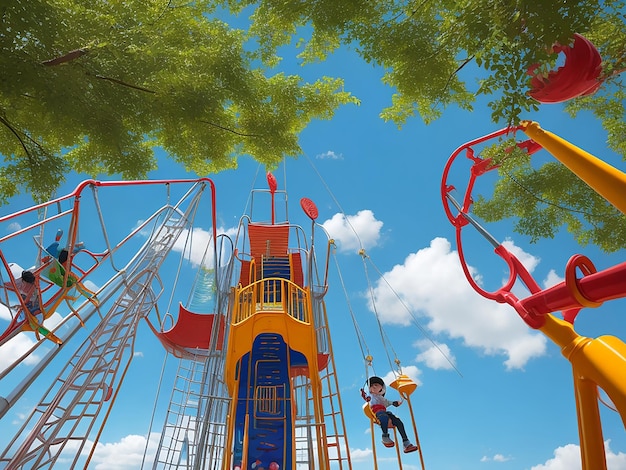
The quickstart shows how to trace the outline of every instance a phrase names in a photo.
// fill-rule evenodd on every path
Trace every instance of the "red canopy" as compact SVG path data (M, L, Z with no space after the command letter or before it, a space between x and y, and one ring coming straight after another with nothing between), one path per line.
M225 319L219 315L213 314L197 314L186 309L183 305L179 305L179 315L176 323L169 331L159 331L155 329L149 321L148 322L150 327L164 346L168 352L172 353L176 357L187 357L194 354L194 350L201 350L205 351L214 350L222 350L224 345L225 333ZM214 326L218 328L216 344L212 345L211 341Z
M575 34L573 45L563 46L557 43L552 50L557 53L563 52L565 56L565 64L554 71L550 71L546 77L542 73L534 74L540 64L535 64L529 68L528 74L532 76L531 83L531 89L528 94L536 100L542 103L556 103L563 102L576 97L592 94L600 87L602 81L600 77L602 70L601 64L602 60L598 50L590 41L579 34Z

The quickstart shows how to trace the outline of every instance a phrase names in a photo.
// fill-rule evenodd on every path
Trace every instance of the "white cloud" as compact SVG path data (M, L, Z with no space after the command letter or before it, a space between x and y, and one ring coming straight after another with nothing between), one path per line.
M418 386L422 384L419 378L422 372L418 367L411 365L402 367L402 373L412 379ZM387 387L388 392L391 388L389 385L397 378L397 373L393 371L389 371L386 375L382 377Z
M96 470L131 470L141 468L142 461L144 460L144 453L146 446L146 437L138 435L129 435L122 438L120 441L112 443L98 443L94 452L90 467ZM151 436L145 460L144 468L151 468L154 458L159 440L159 434L153 433Z
M185 251L185 257L190 260L193 265L197 266L201 264L205 256L205 252L213 234L200 228L194 228L191 234L191 238L188 230L183 230L172 248L175 252L181 252ZM212 264L207 264L212 260L212 256L210 260L205 260L205 264L210 266Z
M451 250L450 242L443 238L435 238L429 246L409 255L401 265L396 265L377 282L374 291L377 312L383 323L408 326L415 320L417 312L428 321L428 327L434 334L445 334L452 338L461 338L466 346L481 349L486 355L506 355L505 365L508 369L521 368L532 358L543 355L546 350L546 338L530 329L510 306L497 303L486 299L474 292L463 274L457 253ZM511 245L531 267L536 258L525 254ZM469 266L471 274L475 276L476 270Z
M7 232L12 233L16 232L22 228L20 224L17 222L11 222L8 226L7 228Z
M502 244L510 253L516 257L529 272L533 272L536 267L539 263L540 259L524 251L519 247L516 246L512 240L506 239Z
M63 321L64 317L57 312L54 312L54 313L44 320L43 324L47 329L51 330L55 328ZM73 312L67 315L72 317Z
M505 462L511 460L511 457L507 457L501 454L496 454L492 457L484 456L479 460L482 462L494 461L495 462Z
M2 345L2 354L0 354L0 371L3 371L26 353L33 348L36 342L36 336L34 332L28 331L19 333ZM63 321L63 317L57 312L55 312L42 323L48 330L52 331ZM35 352L31 352L22 362L23 365L33 365L37 363L41 360L41 356ZM40 352L45 355L45 350ZM60 333L56 332L57 336ZM47 341L44 344L45 347ZM49 344L53 344L51 341Z
M146 437L138 435L128 435L113 443L98 443L92 459L93 469L98 470L129 470L139 468L144 457L144 452L146 445ZM578 445L568 444L558 448L554 452L554 458L548 460L544 463L531 467L531 470L573 470L581 468L580 449ZM610 440L606 440L605 445L608 470L626 470L626 454L621 452L615 453L610 450ZM144 467L151 467L159 440L159 433L152 433L146 454ZM373 455L371 448L364 449L354 448L349 451L353 462L359 462L370 461ZM492 456L483 456L480 462L505 462L513 459L509 456L497 453ZM71 455L76 449L69 443L63 454L67 456ZM85 446L88 450L90 445Z
M531 470L573 470L582 468L580 453L580 446L573 444L569 444L558 448L554 452L554 458L550 459L544 463L531 467ZM608 470L626 470L626 453L618 452L617 454L611 451L610 446L610 439L605 442L605 451Z
M337 154L333 151L330 150L317 155L316 156L317 159L325 159L340 160L344 159L342 154Z
M548 288L560 283L561 282L565 279L561 277L556 274L556 272L552 269L551 269L548 274L546 278L544 279L543 284L544 288Z
M189 260L195 267L204 262L204 266L214 266L214 256L212 247L212 233L201 228L194 228L189 238L188 230L182 231L172 249L178 252L185 250L185 258ZM221 228L217 228L217 234L225 234L234 238L237 233L237 228L231 228L227 229ZM210 242L211 246L208 246Z
M554 458L547 461L546 463L531 467L531 470L566 470L581 469L581 463L580 450L579 446L572 444L568 444L558 448L554 451Z
M88 289L93 292L99 292L97 291L101 288L89 279L85 279L83 283L84 286Z
M2 352L0 355L0 371L4 370L34 346L35 342L35 338L34 333L24 333L26 332L18 334L2 345ZM33 365L39 362L41 359L39 355L32 353L24 359L24 364L29 365Z
M607 465L608 470L626 470L626 453L620 452L614 454L610 449L610 439L605 442L605 449L606 453Z
M337 243L338 248L340 252L357 251L361 248L368 249L374 247L379 240L383 222L376 219L372 210L361 210L355 215L344 216L344 214L337 213L330 219L325 221L322 225L332 239L333 238Z
M456 365L456 359L454 355L447 344L439 343L434 344L427 340L422 340L415 343L423 351L416 356L415 361L423 363L428 367L435 370L443 369L446 370L452 370Z
M180 253L184 251L184 257L191 262L193 266L199 266L204 261L204 266L214 266L214 259L213 250L208 245L212 240L212 232L198 227L194 227L191 233L187 229L182 230L171 250ZM226 228L222 227L218 227L216 231L218 235L223 234L230 236L231 238L235 238L238 231L237 227ZM146 229L140 232L142 236L146 237L150 236L150 231ZM135 228L139 227L144 221L139 219L136 224ZM218 240L218 251L220 249Z
M5 305L1 303L0 304L0 320L5 320L10 321L12 318L11 312L9 308Z
M365 448L367 449L350 449L350 456L352 461L368 461L372 459L373 457L373 453L371 449L369 448ZM369 432L369 427L368 430Z

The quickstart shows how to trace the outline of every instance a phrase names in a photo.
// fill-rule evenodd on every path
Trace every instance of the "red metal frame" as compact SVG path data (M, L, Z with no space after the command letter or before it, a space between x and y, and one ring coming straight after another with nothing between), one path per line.
M489 159L482 159L473 148L479 144L507 135L513 135L523 127L516 126L502 129L464 144L452 153L444 169L441 186L441 194L445 212L448 219L455 228L457 247L463 271L472 288L482 296L488 299L511 305L529 326L536 329L542 327L545 322L545 315L557 311L562 311L565 319L572 323L579 310L585 307L595 307L605 301L626 296L626 262L598 272L589 258L576 254L567 262L564 281L547 289L542 289L518 258L498 242L487 234L470 215L473 189L477 178L498 167ZM503 259L509 268L509 277L503 286L492 292L487 291L479 286L470 273L463 248L462 229L469 224L475 225L493 243L495 253ZM463 154L472 161L468 183L463 195L462 204L457 203L450 193L456 188L448 183L450 169L459 156ZM521 300L511 291L517 280L521 280L532 294ZM542 147L532 140L517 143L518 147L532 154ZM455 207L455 211L450 207L451 202ZM580 279L578 273L583 274Z
M26 231L45 224L61 216L71 214L70 233L68 233L68 244L73 246L76 241L77 220L80 213L80 202L83 190L92 186L101 187L132 186L208 182L211 189L211 208L214 219L216 214L215 187L213 181L205 177L194 179L146 180L116 181L100 181L91 179L83 181L70 193L47 202L39 204L5 216L0 217L0 223L13 219L28 213L38 211L57 204L63 201L74 199L72 208L59 215L49 218L0 238L1 243ZM73 264L65 272L65 283L70 275L75 276L75 282L80 283L90 274L105 257L103 253L92 253L87 250L82 250L94 258L94 264L88 270L83 270ZM0 332L0 344L11 337L16 330L34 329L25 318L19 321L17 314L9 324L8 328L4 332ZM42 305L41 310L45 319L48 311L53 311L67 294L69 288L63 287ZM9 272L8 263L0 250L0 261ZM212 223L213 236L214 244L217 236L216 224ZM40 290L47 290L53 286L52 282L46 281L46 286ZM78 275L72 273L70 268L75 268L79 271ZM21 308L26 312L23 304ZM39 284L39 274L37 282Z

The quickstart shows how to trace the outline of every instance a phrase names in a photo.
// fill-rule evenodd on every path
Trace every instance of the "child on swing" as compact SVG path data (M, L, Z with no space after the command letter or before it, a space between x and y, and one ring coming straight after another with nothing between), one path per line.
M391 405L397 407L401 405L403 401L390 401L385 398L386 388L384 381L381 377L371 376L368 382L370 395L366 398L373 413L379 421L382 432L382 442L385 447L394 447L395 443L389 436L388 428L390 420L400 434L403 440L404 453L408 453L416 451L418 447L410 442L406 433L403 422L391 412L387 411L387 407Z

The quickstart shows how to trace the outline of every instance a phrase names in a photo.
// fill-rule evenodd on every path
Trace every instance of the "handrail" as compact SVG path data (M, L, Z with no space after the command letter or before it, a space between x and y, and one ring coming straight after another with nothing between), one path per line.
M289 315L294 320L306 325L311 325L311 315L308 306L308 293L292 281L281 278L264 278L243 287L236 288L232 325L236 326L261 311L267 312L272 311Z

